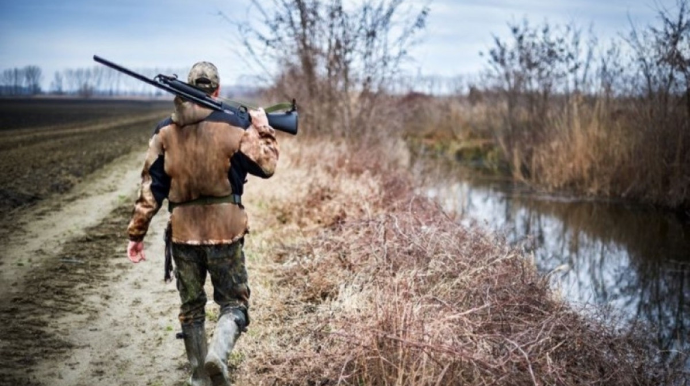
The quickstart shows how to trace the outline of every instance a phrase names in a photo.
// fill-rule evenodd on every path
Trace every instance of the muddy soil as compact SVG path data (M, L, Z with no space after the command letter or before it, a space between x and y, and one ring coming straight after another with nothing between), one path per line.
M168 109L171 104L172 96L169 101L159 101L119 99L88 99L66 98L0 98L0 131L27 128L33 130L40 128L54 128L58 126L71 126L88 122L118 118L126 116L138 115L160 109Z
M156 122L167 115L165 110L146 109L116 121L84 122L52 129L40 128L1 131L0 167L2 167L0 205L0 291L4 296L0 297L0 385L181 385L187 372L182 341L176 340L178 297L174 283L163 283L162 258L163 253L162 232L167 216L162 211L153 222L146 244L149 260L135 266L125 258L126 237L125 230L137 186L147 140ZM13 141L17 146L5 146Z
M18 208L33 204L51 195L65 193L91 173L146 142L156 124L170 107L166 104L123 102L101 103L78 101L0 100L0 208L0 224L10 223L8 217Z

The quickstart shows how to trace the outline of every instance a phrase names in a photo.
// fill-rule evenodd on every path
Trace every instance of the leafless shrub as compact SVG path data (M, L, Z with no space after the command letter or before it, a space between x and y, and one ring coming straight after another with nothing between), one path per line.
M433 128L447 112L464 105L457 127L463 127L463 135L439 136L437 143L454 154L469 140L483 139L500 150L500 164L509 164L513 177L550 190L563 190L592 195L625 197L675 208L690 208L690 43L690 7L687 0L678 0L675 9L660 9L656 24L642 28L633 27L627 36L604 45L575 25L556 26L545 23L534 27L526 21L510 24L510 37L506 39L495 38L494 45L487 53L488 69L485 77L475 84L467 104L461 97L443 108L438 102L426 104L429 111L427 122L407 121L407 133L413 124Z
M528 143L532 146L547 141L551 130L551 121L555 115L563 111L570 116L568 99L587 91L593 52L596 42L591 33L586 43L582 43L582 30L572 23L564 26L553 26L546 22L540 26L532 27L526 19L519 23L513 23L509 25L511 36L509 41L504 41L494 36L494 46L488 53L489 74L502 94L505 105L504 122L497 130L499 142L508 160L513 163L514 176L521 178L529 178L531 149L522 145Z
M690 176L688 172L690 164L690 81L690 7L686 0L678 0L676 10L660 9L658 15L659 23L640 30L633 28L627 40L634 52L633 73L633 90L635 97L631 98L635 112L634 120L631 124L639 134L640 141L635 150L639 157L647 163L647 167L636 180L629 184L627 192L636 196L650 196L654 201L666 203L675 206L690 206Z

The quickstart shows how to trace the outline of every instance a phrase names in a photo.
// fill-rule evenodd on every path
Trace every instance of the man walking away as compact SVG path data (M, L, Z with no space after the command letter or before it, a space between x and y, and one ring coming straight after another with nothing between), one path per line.
M268 124L267 117L262 109L250 111L251 124L247 126L233 115L204 108L177 97L175 101L174 114L159 124L150 140L142 174L141 186L128 229L129 238L128 257L135 264L145 259L143 241L152 217L158 212L164 199L168 199L171 216L168 226L166 252L171 252L175 265L175 275L181 302L179 318L182 328L187 355L192 372L189 384L197 386L230 384L227 366L228 356L241 332L245 330L250 321L248 312L250 292L243 250L244 237L248 231L248 219L242 204L243 187L247 173L267 179L273 175L278 160L279 150L274 131ZM219 76L215 66L207 62L199 62L192 67L187 82L216 98L219 94ZM208 351L204 326L207 297L204 288L207 273L212 278L214 300L220 307L220 316ZM170 264L166 264L166 279L169 275Z

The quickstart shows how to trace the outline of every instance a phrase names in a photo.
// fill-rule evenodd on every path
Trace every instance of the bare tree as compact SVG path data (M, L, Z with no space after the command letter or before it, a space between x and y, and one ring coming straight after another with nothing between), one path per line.
M105 73L109 68L100 65L96 65L90 69L91 80L91 84L94 93L102 92L102 88L104 84Z
M393 81L420 31L424 29L428 11L426 6L412 7L403 0L366 0L355 5L341 0L270 0L270 9L262 2L253 0L254 23L235 23L229 15L224 17L238 28L238 36L243 43L244 52L237 56L252 60L247 64L262 69L275 83L274 91L282 97L297 98L303 113L310 122L310 126L318 131L336 133L346 136L375 131L377 124L375 110L381 111L388 87ZM276 71L272 71L266 63L276 63L280 68Z
M548 139L550 128L550 120L554 112L563 112L569 122L573 119L573 96L577 99L590 85L590 76L594 53L597 42L590 30L590 38L583 43L582 30L572 23L562 26L554 26L547 23L534 27L524 20L522 22L509 24L511 35L510 39L504 40L494 37L494 47L488 51L489 79L493 80L505 104L504 124L500 127L495 128L495 133L505 157L512 161L514 174L521 179L525 170L528 174L532 148L518 143L538 144Z
M660 8L658 12L659 25L652 25L640 31L633 26L628 41L635 55L635 70L644 81L641 85L641 93L647 97L642 101L650 123L646 134L653 138L658 138L658 144L654 149L656 157L673 170L668 181L662 181L666 190L690 190L687 174L689 161L688 150L690 146L690 4L687 0L677 0L675 10Z
M75 71L74 75L76 79L77 88L77 92L79 96L85 97L89 97L93 95L94 89L92 82L92 68L79 68Z
M64 93L63 84L63 76L60 71L55 71L53 80L51 83L51 91L54 93L58 95L62 95Z
M13 68L11 71L11 75L12 95L18 95L22 94L25 85L25 81L24 70L20 68Z
M66 89L66 92L70 94L72 93L76 93L79 87L75 69L65 69L63 72Z
M626 67L626 61L622 55L620 42L613 40L598 56L599 63L596 72L599 83L597 86L599 90L604 97L607 104L616 94L616 92L621 93L624 89L623 79L625 75Z
M41 93L41 87L40 85L42 77L42 71L40 67L34 65L30 65L23 68L23 72L25 80L25 84L30 94L35 95Z
M2 87L2 93L8 95L12 94L13 80L13 69L4 69L0 75L0 84Z
M23 68L17 67L4 70L0 77L0 81L4 87L3 88L3 92L9 95L36 94L40 92L40 87L41 71L39 67L35 66L27 66Z
M661 27L649 27L657 48L660 62L668 66L673 73L673 78L679 79L677 86L680 92L685 93L686 110L690 118L690 6L686 0L677 0L677 12L673 13L669 10L665 9L660 10L659 15L661 22Z

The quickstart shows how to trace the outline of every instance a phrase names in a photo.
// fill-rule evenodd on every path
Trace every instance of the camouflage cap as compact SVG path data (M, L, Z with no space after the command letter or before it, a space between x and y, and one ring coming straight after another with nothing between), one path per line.
M219 87L219 78L218 71L215 65L209 62L203 61L194 64L191 69L188 76L188 83L210 94L214 92Z

